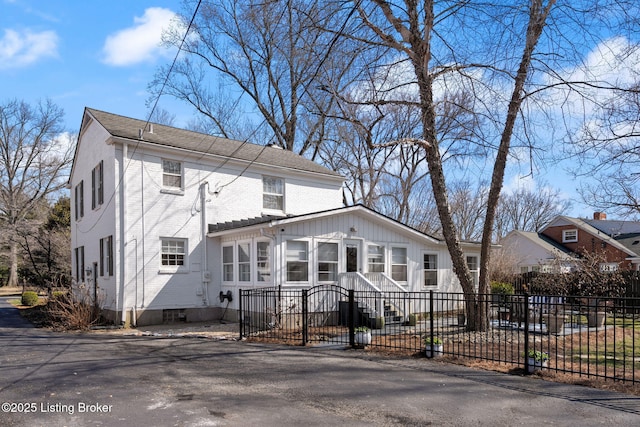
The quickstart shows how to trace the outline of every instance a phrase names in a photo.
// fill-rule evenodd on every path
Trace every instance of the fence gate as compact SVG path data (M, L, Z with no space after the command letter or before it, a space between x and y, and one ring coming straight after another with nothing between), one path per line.
M320 285L303 291L303 339L303 345L308 342L334 344L352 344L353 328L353 314L353 292L337 285Z

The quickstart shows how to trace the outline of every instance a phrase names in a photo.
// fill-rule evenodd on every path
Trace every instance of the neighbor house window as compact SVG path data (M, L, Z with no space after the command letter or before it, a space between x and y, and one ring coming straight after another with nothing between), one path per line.
M384 272L385 270L384 247L377 245L368 245L368 272L375 273Z
M85 277L84 258L84 247L82 246L74 249L75 267L75 274L77 282L84 281Z
M100 276L113 276L113 240L112 236L105 237L107 238L100 239Z
M437 254L424 254L423 257L424 284L424 286L437 286L438 259Z
M256 250L257 272L257 281L262 282L271 282L270 252L270 242L263 241L256 243Z
M182 165L179 161L166 160L162 159L163 175L163 187L170 189L182 189Z
M479 266L478 257L476 256L467 256L466 259L467 265L472 277L472 281L475 288L477 289L479 281Z
M263 209L284 210L284 181L280 178L264 176L263 179Z
M338 266L338 243L318 243L318 281L325 282L333 281L337 280Z
M104 200L104 187L103 183L104 179L103 174L103 160L92 170L92 209L96 209L97 207L103 204Z
M562 233L562 242L564 243L577 242L578 240L578 230L576 229L572 229L570 230L563 230Z
M396 281L403 282L407 282L407 249L405 248L394 247L391 251L392 251L391 258L391 271L392 279Z
M247 282L251 281L250 252L250 243L243 243L237 245L238 259L238 280L242 282Z
M83 181L79 181L81 182L76 186L74 191L75 193L74 201L75 201L74 205L75 209L75 219L78 220L84 216L84 196Z
M186 239L175 239L163 238L161 245L161 265L165 267L181 267L185 266L186 258Z
M230 282L234 280L234 253L233 246L224 246L222 249L223 278L223 281Z
M287 281L294 281L303 282L308 281L308 243L304 241L291 241L287 241L286 254L286 267Z

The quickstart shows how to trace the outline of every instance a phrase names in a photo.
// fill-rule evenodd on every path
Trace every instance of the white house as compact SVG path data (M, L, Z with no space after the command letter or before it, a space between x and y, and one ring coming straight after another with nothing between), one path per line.
M275 148L221 138L120 116L87 108L84 113L69 184L72 198L72 267L75 281L99 297L103 312L117 323L150 324L178 320L197 321L235 315L238 289L275 286L296 288L335 283L350 287L391 288L410 291L459 291L445 243L362 206L343 207L342 176L294 153ZM479 244L464 244L468 264L478 280ZM233 299L222 302L220 296L228 293Z

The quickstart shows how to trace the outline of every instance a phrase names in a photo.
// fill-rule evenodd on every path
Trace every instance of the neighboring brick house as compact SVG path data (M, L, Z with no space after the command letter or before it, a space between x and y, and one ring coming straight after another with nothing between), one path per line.
M602 270L640 271L640 222L630 221L607 220L604 213L596 212L592 219L582 219L565 216L557 216L538 233L527 233L516 231L509 233L501 242L502 246L508 248L508 252L515 254L517 261L517 268L519 272L549 270L551 265L561 257L567 266L571 257L586 253L602 253L605 259L601 266ZM533 258L529 255L540 251L543 255Z

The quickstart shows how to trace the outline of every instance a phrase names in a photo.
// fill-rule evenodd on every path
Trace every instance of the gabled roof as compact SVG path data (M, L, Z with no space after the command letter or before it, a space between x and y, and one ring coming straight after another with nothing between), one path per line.
M634 247L633 242L634 233L624 235L608 233L619 228L624 223L632 223L625 221L590 220L575 218L564 216L559 216L546 225L542 231L553 226L572 225L586 232L620 250L634 257L640 253L638 246ZM628 224L623 228L627 231L635 229L632 225Z
M292 223L346 213L350 213L354 212L387 224L391 227L396 227L403 230L408 233L420 238L427 239L435 243L442 243L442 240L422 232L362 205L357 205L298 215L278 217L265 216L224 223L212 224L209 225L209 236L212 237L230 233L240 229L268 227L276 227ZM473 242L461 242L464 244L477 244Z
M145 121L126 117L90 108L85 108L84 126L87 114L100 123L108 133L115 137L126 139L136 142L141 141L162 146L177 148L218 157L229 158L254 164L278 167L325 175L337 178L342 178L339 174L314 162L292 152L273 147L265 146L213 136L155 123L150 128ZM141 129L146 129L141 140L139 138L139 133Z
M513 230L504 237L503 240L512 235L519 235L540 247L547 252L559 255L559 258L566 259L574 258L571 251L540 233L517 230Z

